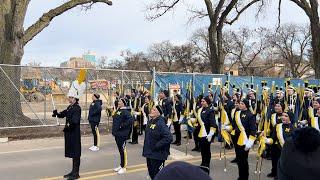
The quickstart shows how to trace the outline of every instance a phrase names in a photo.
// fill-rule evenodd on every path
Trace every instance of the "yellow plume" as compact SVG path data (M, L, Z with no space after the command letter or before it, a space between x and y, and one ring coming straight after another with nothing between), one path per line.
M84 69L80 69L80 70L77 80L79 84L80 84L85 81L86 77L86 72L88 72Z

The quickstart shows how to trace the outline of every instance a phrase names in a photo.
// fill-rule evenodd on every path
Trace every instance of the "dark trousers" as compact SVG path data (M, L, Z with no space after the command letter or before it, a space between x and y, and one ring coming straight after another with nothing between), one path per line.
M239 146L236 142L235 147L236 154L237 160L238 169L239 173L239 177L238 180L248 180L249 176L249 172L248 157L249 151L245 151L245 146Z
M281 155L281 149L276 145L272 145L271 148L271 154L272 166L271 173L276 176L277 176L277 167L279 159Z
M208 142L208 140L204 137L200 139L200 145L202 161L200 166L203 170L209 174L210 170L211 151L210 144L212 143Z
M120 158L121 162L120 164L122 168L125 168L127 165L127 158L126 143L126 137L115 137L115 140L120 154Z
M94 146L97 146L97 138L98 140L97 136L96 127L100 126L99 125L99 123L90 122L92 132L94 139Z
M235 135L231 135L232 143L234 145L238 144L237 143L237 137ZM234 149L235 151L236 156L235 159L237 159L237 156L236 149Z
M181 143L181 124L180 126L179 122L173 122L174 129L176 137L176 141L174 142Z
M138 132L139 126L138 125L138 121L134 121L133 127L132 130L132 142L138 142L138 136L139 136Z
M75 157L77 158L72 158L73 163L72 170L72 174L78 175L79 174L80 162L80 157Z
M159 160L147 158L147 164L149 175L151 179L155 179L154 178L156 175L164 166L165 161L163 160Z
M144 119L143 120L143 116L139 115L137 118L139 122L139 126L138 124L139 128L139 135L143 135L142 134L144 130L143 125L144 127L143 123Z
M193 133L194 142L195 144L195 148L199 149L200 148L199 141L200 143L200 138L198 136L200 131L200 127L196 127Z

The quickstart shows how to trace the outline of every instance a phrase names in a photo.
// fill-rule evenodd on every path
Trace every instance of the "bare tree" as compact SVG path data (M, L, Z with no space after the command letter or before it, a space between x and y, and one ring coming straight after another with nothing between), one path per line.
M164 71L166 71L170 72L174 70L173 67L174 67L175 57L173 54L173 48L174 48L173 44L169 41L164 41L164 42L152 44L149 48L149 54L156 58L160 61Z
M174 46L173 51L173 56L175 57L176 61L176 68L178 71L185 72L194 72L199 71L199 65L203 64L203 59L201 55L199 55L199 51L198 50L193 44L189 43L179 46Z
M247 28L243 28L238 31L229 31L224 34L224 48L227 54L226 59L231 64L239 64L241 68L245 75L259 75L270 67L266 66L266 62L261 55L268 46L269 46L266 40L266 36L267 30L266 28L260 28L253 30Z
M104 56L100 57L100 58L97 65L98 68L103 69L107 67L107 62L108 58L105 56Z
M225 54L223 47L223 35L222 35L224 24L233 24L240 16L243 12L256 3L260 2L258 13L264 5L264 0L242 0L244 1L234 0L227 1L223 0L215 1L215 3L211 0L203 0L207 9L200 9L202 10L194 9L190 9L194 14L193 19L206 17L210 20L210 24L208 28L210 56L210 65L212 73L222 73L223 69ZM148 8L148 12L151 12L151 15L149 15L149 19L152 20L156 19L164 15L168 12L174 9L182 0L155 0Z
M287 24L280 27L277 32L268 35L269 41L281 59L285 60L286 65L290 68L291 74L293 78L299 78L311 69L312 69L310 61L308 58L310 52L309 50L311 47L311 33L309 27L299 25L291 24Z
M1 0L0 3L0 64L11 64L20 65L22 57L24 53L24 46L36 36L44 29L47 27L54 18L75 7L81 5L90 5L101 2L112 6L112 0L69 0L57 7L52 9L45 13L32 25L25 30L23 26L27 10L30 0ZM2 97L0 101L0 125L9 126L19 120L28 118L23 115L20 102L19 93L14 90L11 83L4 83L4 86L0 86L0 96ZM6 72L17 87L19 85L20 75L20 68L12 68Z
M315 77L319 79L320 77L320 29L319 8L319 0L308 0L310 1L304 0L289 0L293 2L303 10L308 17L310 22L311 31L312 39L311 43L313 54L312 52L313 60L313 67L315 71ZM279 8L278 6L279 12L279 25L280 23L280 16L281 8L280 10L282 0L279 0Z

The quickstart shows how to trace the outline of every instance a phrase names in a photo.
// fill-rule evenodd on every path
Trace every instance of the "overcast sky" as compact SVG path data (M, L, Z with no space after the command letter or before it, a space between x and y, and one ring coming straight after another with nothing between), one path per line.
M84 11L80 8L76 8L54 19L48 27L26 45L22 65L34 61L40 62L44 66L57 66L62 62L67 60L73 56L80 56L85 52L89 50L95 52L98 57L102 56L106 56L110 59L118 58L121 50L130 49L135 52L146 50L150 44L167 40L177 44L185 43L195 30L208 25L208 21L203 20L191 25L187 25L187 21L190 14L186 10L185 6L178 7L175 11L155 21L151 22L146 20L144 10L146 6L152 0L114 0L112 6L101 4L94 5L92 9L88 11ZM255 17L255 7L248 11L240 17L239 21L232 26L227 28L237 29L241 27L246 26L253 28L261 26L270 27L274 27L277 22L277 9L275 4L270 4L268 9L258 21ZM31 0L25 21L25 28L34 23L42 14L66 1L66 0L45 1L41 0ZM305 14L294 4L288 0L284 0L282 7L282 14L281 18L283 23L291 23L307 24L308 20ZM205 8L203 0L189 0L189 2L194 2L194 6Z

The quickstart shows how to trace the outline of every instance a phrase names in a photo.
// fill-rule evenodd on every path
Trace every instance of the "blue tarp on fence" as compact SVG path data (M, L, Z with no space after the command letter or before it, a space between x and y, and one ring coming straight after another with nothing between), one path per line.
M187 90L187 83L193 83L194 91L194 95L197 96L204 91L206 96L209 90L208 87L209 83L213 83L213 78L220 78L223 86L228 79L231 85L235 85L238 88L242 88L245 93L247 89L245 84L254 84L254 90L258 85L258 95L261 90L261 82L266 81L268 87L271 87L273 81L275 86L282 87L284 90L284 86L287 79L283 78L278 78L247 76L237 76L219 75L207 74L185 73L158 73L158 71L155 75L155 83L156 81L155 89L157 94L161 89L168 89L169 85L175 84L179 84L181 88L181 94L184 96ZM291 84L295 87L298 87L299 83L302 88L304 85L304 80L300 79L290 79ZM309 85L313 85L320 86L320 80L316 79L308 80ZM213 86L212 90L219 89L215 86Z

